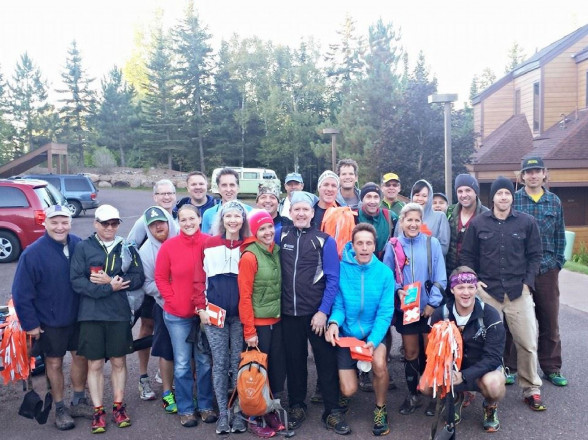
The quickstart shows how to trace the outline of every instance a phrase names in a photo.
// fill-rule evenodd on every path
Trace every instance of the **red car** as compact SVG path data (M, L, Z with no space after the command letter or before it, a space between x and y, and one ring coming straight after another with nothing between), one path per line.
M63 204L63 196L61 201L55 190L45 181L29 179L13 180L0 179L0 263L6 263L16 260L25 248L45 233L44 225L45 215L44 209L55 204Z

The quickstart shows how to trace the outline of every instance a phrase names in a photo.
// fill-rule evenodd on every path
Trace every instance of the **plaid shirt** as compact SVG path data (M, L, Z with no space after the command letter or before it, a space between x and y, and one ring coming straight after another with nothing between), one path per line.
M537 203L528 195L523 187L515 193L514 202L513 207L517 210L521 211L533 216L536 220L538 224L540 232L543 252L540 268L541 274L556 268L562 268L565 262L564 251L566 243L564 217L562 205L558 196L544 188L544 193Z

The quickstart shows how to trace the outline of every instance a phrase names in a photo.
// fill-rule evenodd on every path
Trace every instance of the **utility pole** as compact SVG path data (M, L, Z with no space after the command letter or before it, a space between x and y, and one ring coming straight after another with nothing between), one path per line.
M336 135L340 133L341 132L337 129L333 128L327 128L323 129L323 134L330 134L331 136L331 159L332 165L331 170L335 172L336 166Z

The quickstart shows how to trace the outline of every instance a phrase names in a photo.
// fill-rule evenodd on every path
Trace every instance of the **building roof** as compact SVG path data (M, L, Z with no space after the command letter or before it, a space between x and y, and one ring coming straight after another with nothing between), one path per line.
M488 136L480 147L472 156L472 164L488 165L493 164L500 164L519 163L522 157L533 149L533 137L525 116L521 114L512 116Z
M560 160L588 160L588 109L585 108L571 113L565 117L565 122L563 120L550 128L538 139L534 141L534 149L538 155L545 159Z
M528 59L517 66L503 77L485 89L472 99L472 104L477 104L487 97L491 95L513 79L537 68L552 60L557 55L580 39L588 35L588 25L584 25L573 32L540 50ZM579 62L577 58L575 62Z

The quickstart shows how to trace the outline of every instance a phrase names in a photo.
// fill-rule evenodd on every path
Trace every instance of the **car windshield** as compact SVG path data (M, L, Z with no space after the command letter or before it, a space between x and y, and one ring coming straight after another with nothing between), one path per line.
M44 187L38 187L34 189L35 193L37 194L44 208L45 208L58 204L60 204L55 198L50 191L46 186L42 186Z

